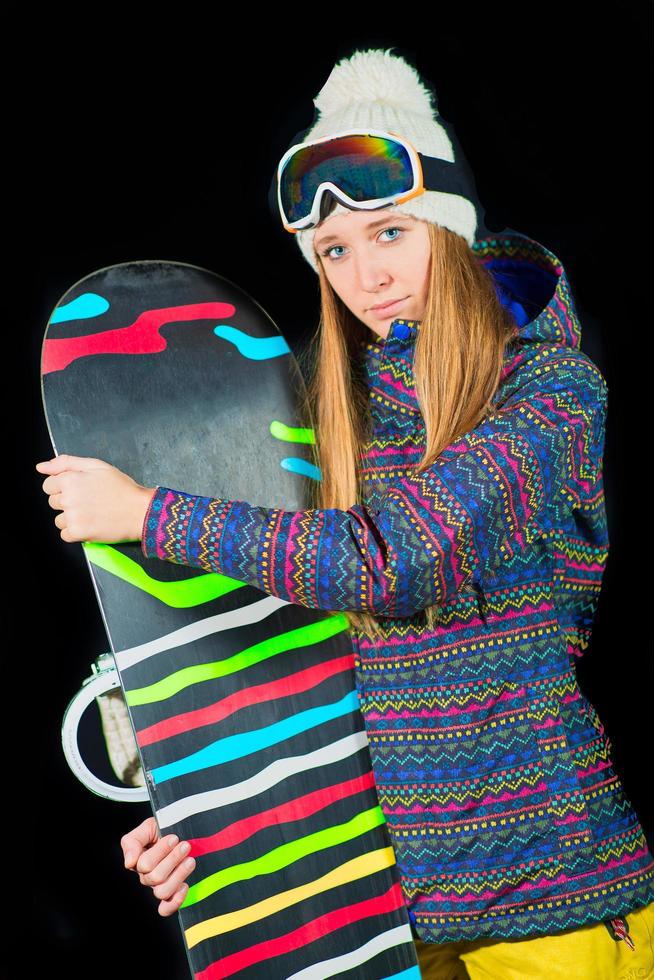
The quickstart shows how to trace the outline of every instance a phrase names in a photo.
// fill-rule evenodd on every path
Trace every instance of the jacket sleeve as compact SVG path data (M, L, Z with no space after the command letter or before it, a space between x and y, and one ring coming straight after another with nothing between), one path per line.
M446 448L426 472L395 477L374 508L356 504L347 510L315 508L295 511L249 505L246 501L206 497L161 486L156 487L144 520L141 546L144 555L224 574L292 603L330 610L364 610L380 616L408 617L431 604L444 605L473 578L483 582L485 574L527 547L546 530L571 519L575 511L591 507L600 489L607 387L596 365L577 352L566 370L551 370L551 377L534 376L506 401L498 412Z

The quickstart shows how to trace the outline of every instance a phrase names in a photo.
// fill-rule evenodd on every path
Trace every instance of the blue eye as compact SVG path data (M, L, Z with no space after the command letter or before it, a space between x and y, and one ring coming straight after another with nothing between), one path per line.
M338 261L341 256L331 256L331 252L335 249L342 249L344 246L337 245L326 248L321 254L324 257L329 257L332 262ZM390 226L384 229L378 234L382 235L393 231L400 232L400 236L406 229L396 226ZM388 245L398 240L398 236L396 236L387 241Z
M343 248L343 246L332 246L321 253L324 256L328 256L330 252L334 249L339 248Z

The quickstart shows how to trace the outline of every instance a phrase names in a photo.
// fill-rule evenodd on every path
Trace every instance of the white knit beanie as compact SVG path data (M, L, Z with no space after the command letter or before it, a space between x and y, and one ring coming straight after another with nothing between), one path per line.
M479 226L484 227L474 179L453 129L438 113L435 91L426 86L416 70L402 58L392 54L390 49L358 51L335 65L323 87L313 101L319 115L313 126L293 141L302 142L359 127L389 131L403 136L422 154L456 163L468 192L466 196L429 189L399 205L390 205L384 208L438 224L462 236L472 246ZM317 274L318 266L313 247L313 240L317 227L295 232L296 240L305 258ZM321 226L334 215L352 210L337 202L335 208L320 222ZM272 205L272 184L270 200Z

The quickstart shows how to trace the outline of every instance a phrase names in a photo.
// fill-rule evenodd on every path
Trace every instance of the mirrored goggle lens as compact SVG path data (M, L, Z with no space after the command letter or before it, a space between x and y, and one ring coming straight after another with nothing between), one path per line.
M414 179L410 156L406 148L397 142L383 136L345 136L298 150L286 163L280 179L280 195L287 221L291 223L307 216L310 212L316 192L322 182L331 181L356 203L383 198L409 191L413 186Z

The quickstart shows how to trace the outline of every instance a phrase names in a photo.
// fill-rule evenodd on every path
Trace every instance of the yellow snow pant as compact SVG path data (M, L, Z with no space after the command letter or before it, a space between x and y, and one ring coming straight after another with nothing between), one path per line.
M426 943L414 938L423 980L569 980L573 977L577 980L654 980L654 901L648 905L637 908L622 917L628 924L628 933L634 949L623 939L615 940L603 922L564 931L553 935L522 940L484 939L443 943Z

